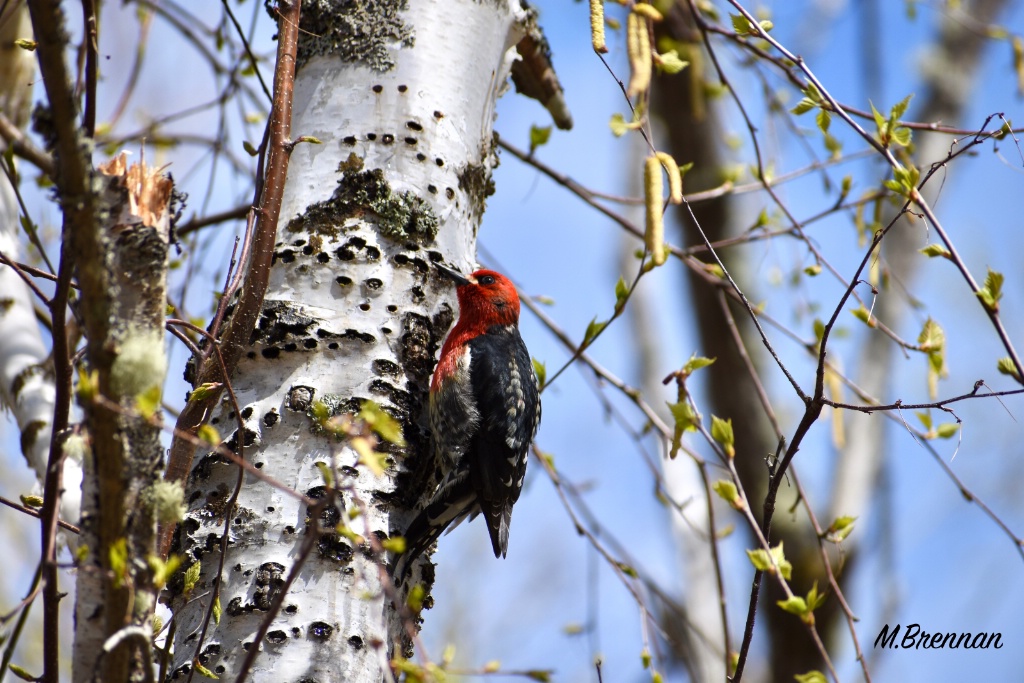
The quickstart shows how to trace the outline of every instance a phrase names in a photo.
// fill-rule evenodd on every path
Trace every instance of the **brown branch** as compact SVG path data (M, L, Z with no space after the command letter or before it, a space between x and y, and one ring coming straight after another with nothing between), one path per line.
M77 108L65 59L67 36L64 30L64 17L56 2L33 2L29 6L37 48L37 55L53 123L53 144L56 161L54 177L64 208L63 238L58 287L51 306L51 315L54 322L53 350L56 378L56 401L50 452L44 486L44 505L42 511L42 574L44 586L43 680L56 681L59 676L59 593L55 560L57 513L61 487L64 433L67 428L71 396L71 367L65 327L68 296L74 255L90 260L96 256L96 244L87 238L96 230L97 200L90 187L91 166L83 147L77 122ZM88 285L96 285L94 274L87 273Z
M42 519L42 513L34 509L18 503L0 495L0 504L4 505L38 519ZM80 534L80 528L62 520L58 519L57 522L60 527L72 532L76 534Z
M177 235L181 237L209 226L223 222L244 219L252 208L251 204L246 204L240 206L207 216L194 218L187 223L176 228Z
M208 355L202 362L197 375L197 384L227 381L240 360L261 311L269 279L271 261L290 152L291 116L300 3L292 0L279 3L278 57L275 72L273 108L268 123L268 160L265 181L258 191L255 213L256 221L252 252L241 261L247 264L247 278L235 311L220 343L225 367L223 373L217 360ZM214 391L208 398L187 403L177 421L178 431L195 435L219 400L220 392ZM194 455L194 447L186 440L176 437L172 442L164 479L183 483L189 472ZM167 557L173 528L165 528L160 531L159 550L161 556Z
M872 683L871 677L866 658L861 649L855 626L857 619L849 605L834 573L824 542L825 533L819 523L811 505L807 501L804 490L794 468L792 473L794 483L801 501L805 503L804 507L817 537L819 550L829 583L835 594L845 617L857 657L866 683Z
M0 112L0 136L13 150L14 154L31 163L51 179L55 177L55 165L53 157L37 147L32 142L6 115Z
M0 263L13 269L25 283L42 302L49 306L50 300L29 275L26 271L29 267L12 260L0 250ZM33 268L30 270L37 270L35 274L56 280L56 277Z
M83 20L86 34L83 41L86 53L85 76L86 80L85 109L83 119L83 127L85 135L90 138L95 137L96 121L96 94L98 75L98 34L99 30L96 0L82 0Z

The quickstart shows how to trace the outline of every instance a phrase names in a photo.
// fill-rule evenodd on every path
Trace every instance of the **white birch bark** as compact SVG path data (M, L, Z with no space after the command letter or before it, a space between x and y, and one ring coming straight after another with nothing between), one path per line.
M286 486L314 498L323 493L318 461L336 466L344 511L361 507L367 513L351 523L356 533L389 537L402 534L424 489L410 490L413 478L398 481L401 469L429 470L423 406L436 351L455 312L453 291L436 276L430 263L440 259L465 270L473 264L475 240L495 159L492 137L495 101L503 89L525 15L517 2L411 0L363 3L359 8L304 3L294 103L293 135L315 135L323 144L297 146L291 158L272 275L255 341L232 381L245 421L245 459ZM249 648L261 648L247 680L374 681L389 678L388 660L410 651L400 620L384 593L381 569L367 552L326 528L309 559L301 567L263 643L253 644L254 635L293 566L307 529L305 505L273 485L247 474L234 512L220 594L223 615L200 644L198 636L217 574L225 504L234 488L238 469L213 456L198 457L185 492L191 506L178 541L190 560L202 561L201 580L188 604L179 596L174 602L177 631L171 678L184 681L194 658L223 679L234 679ZM409 447L390 450L388 469L376 477L349 447L314 432L307 410L309 397L329 404L336 412L356 411L359 399L372 399L400 419ZM215 420L227 432L236 419L226 410ZM423 573L429 598L432 571Z

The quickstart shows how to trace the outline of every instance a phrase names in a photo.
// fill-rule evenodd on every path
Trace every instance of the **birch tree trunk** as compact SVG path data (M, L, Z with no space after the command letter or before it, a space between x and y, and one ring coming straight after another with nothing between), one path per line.
M424 582L428 606L433 567L421 559L400 594L394 590L372 542L402 534L433 475L423 408L435 354L454 315L454 294L430 266L440 260L463 269L473 264L475 240L495 160L492 130L495 102L502 90L527 16L517 2L478 3L471 0L381 1L360 3L303 3L292 129L296 136L315 136L322 144L298 144L292 154L269 286L257 330L232 382L245 429L230 435L225 443L251 465L231 506L240 470L216 454L197 458L186 487L189 510L174 549L201 567L198 583L173 599L176 627L171 680L186 680L198 663L221 678L254 680L376 681L389 678L391 657L409 654L414 620L399 615L409 584ZM370 399L400 421L407 446L381 445L387 468L377 473L352 445L318 430L311 416L318 401L334 416L354 415ZM238 419L228 406L210 422L221 429ZM218 621L207 616L216 586L223 612ZM358 512L347 535L334 530L353 510ZM265 618L272 620L261 643L256 634ZM327 502L311 520L309 501ZM255 648L259 653L248 672L244 660ZM227 557L220 551L227 526ZM325 481L323 465L336 474Z
M167 263L173 186L169 178L139 162L128 167L124 153L98 169L106 186L99 203L107 209L96 240L101 249L94 260L82 258L78 265L83 283L83 310L95 309L83 316L91 333L88 357L96 375L92 389L80 388L85 406L88 442L76 436L68 437L63 451L85 453L85 474L82 486L82 531L79 542L90 551L80 563L76 584L73 678L74 682L140 680L151 667L149 640L151 617L161 583L149 561L155 551L156 520L161 510L181 506L181 490L169 492L159 477L163 451L159 427L147 418L157 412L167 367L164 334ZM92 320L102 310L103 320Z

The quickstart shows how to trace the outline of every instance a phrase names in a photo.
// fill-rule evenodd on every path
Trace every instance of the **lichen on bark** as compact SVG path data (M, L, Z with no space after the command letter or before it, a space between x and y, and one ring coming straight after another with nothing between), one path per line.
M410 191L394 192L385 178L382 169L358 170L346 166L331 198L308 206L305 213L292 219L287 225L287 231L293 233L301 232L316 233L335 237L346 219L360 217L371 214L378 218L376 226L379 233L396 242L414 241L428 243L435 241L440 224L439 218L430 204Z
M344 62L361 64L381 73L394 69L395 61L388 49L393 46L410 47L414 44L413 30L399 15L406 8L408 0L313 0L306 0L303 4L297 63L298 68L317 55L336 56Z

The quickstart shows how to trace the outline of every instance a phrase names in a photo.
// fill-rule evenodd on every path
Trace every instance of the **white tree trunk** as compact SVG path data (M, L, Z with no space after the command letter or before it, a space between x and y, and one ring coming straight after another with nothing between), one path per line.
M280 483L312 498L322 497L324 481L316 462L336 466L341 512L361 507L366 513L350 524L363 537L402 535L430 474L423 406L436 351L454 315L454 292L435 275L431 263L441 259L462 269L473 263L476 235L495 159L492 137L495 101L503 89L525 15L517 2L410 0L399 12L399 2L363 2L368 9L334 9L347 16L316 16L310 2L304 5L294 103L293 134L316 136L322 144L299 144L292 154L269 290L255 341L232 382L246 423L244 438L235 433L228 444L244 439L246 460ZM237 468L214 456L198 457L185 491L190 508L175 550L203 563L192 601L174 600L177 629L171 679L184 680L194 658L223 679L235 678L250 647L261 649L245 680L377 681L389 677L388 660L409 652L401 621L384 592L382 570L362 545L356 546L324 525L311 556L300 568L263 643L253 644L255 633L296 562L307 529L307 506L274 486L248 473L233 513L220 594L223 616L200 643L200 631L216 580L227 502L235 487ZM308 414L309 399L326 402L336 413L356 412L360 399L373 399L401 421L409 447L391 450L384 476L375 476L349 447L317 433ZM236 417L226 409L213 422L227 432ZM415 573L430 587L433 572ZM400 470L418 471L399 480Z

